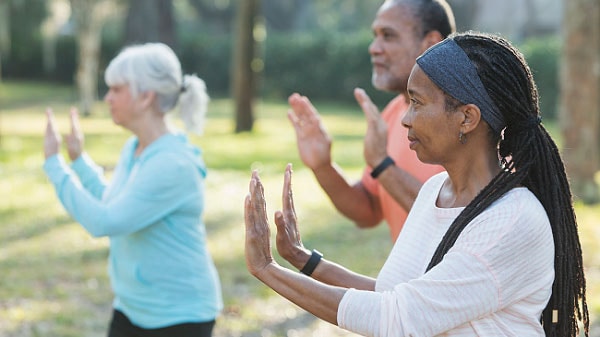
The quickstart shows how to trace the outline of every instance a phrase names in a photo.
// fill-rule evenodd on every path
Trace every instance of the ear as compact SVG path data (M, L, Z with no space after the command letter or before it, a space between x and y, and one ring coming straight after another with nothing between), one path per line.
M152 91L145 91L147 92L140 93L139 96L140 104L145 108L149 108L153 106L155 102L156 98L156 92Z
M422 40L421 45L421 54L425 51L430 47L436 44L444 39L439 31L436 30L432 30L426 34Z
M477 128L481 121L481 112L478 106L474 104L466 104L459 108L459 109L462 114L461 131L463 134L467 134L471 132Z

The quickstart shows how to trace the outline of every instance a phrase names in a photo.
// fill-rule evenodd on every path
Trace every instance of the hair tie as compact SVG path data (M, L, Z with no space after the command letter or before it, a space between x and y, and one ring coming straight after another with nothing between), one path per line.
M180 93L184 93L187 89L187 87L185 79L184 80L183 78L182 83L180 87Z
M541 124L541 116L537 116L533 117L528 117L525 121L518 123L514 123L508 126L507 125L507 130L511 130L513 134L517 134L524 131L530 130L535 128L539 125Z
M518 125L516 125L516 129L520 131L525 130L533 129L540 125L542 120L541 116L537 115L539 116L531 117L527 118L522 124Z

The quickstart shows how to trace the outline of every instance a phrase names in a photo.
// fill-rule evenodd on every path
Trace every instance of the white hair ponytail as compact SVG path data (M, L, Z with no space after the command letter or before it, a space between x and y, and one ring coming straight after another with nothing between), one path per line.
M179 99L180 109L180 116L187 130L187 131L199 134L203 134L205 120L208 104L210 100L209 96L207 92L205 83L202 79L195 75L184 75L182 83L181 92Z

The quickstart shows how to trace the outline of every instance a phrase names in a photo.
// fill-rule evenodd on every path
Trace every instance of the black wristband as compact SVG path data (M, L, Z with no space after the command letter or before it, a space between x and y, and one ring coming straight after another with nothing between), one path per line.
M305 265L300 271L302 273L308 276L310 276L320 262L323 256L324 255L315 249L313 249L312 252L311 256Z
M374 168L370 174L372 178L376 179L383 171L391 165L395 165L394 161L391 157L387 156L386 157L386 158L378 165Z

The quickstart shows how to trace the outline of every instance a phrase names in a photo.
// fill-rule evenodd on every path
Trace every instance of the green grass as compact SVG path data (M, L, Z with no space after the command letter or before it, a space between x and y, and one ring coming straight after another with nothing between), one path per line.
M0 251L0 336L104 336L109 317L112 295L106 272L108 239L93 239L65 213L41 169L43 158L44 109L49 105L54 108L61 131L68 132L67 112L74 96L72 88L31 83L0 83ZM252 169L259 169L266 188L269 215L280 208L280 196L284 166L290 161L294 166L294 191L303 240L307 247L319 249L330 259L363 273L375 276L391 247L386 225L370 230L359 230L337 213L312 176L298 158L293 130L286 117L287 102L261 102L257 104L257 119L253 133L233 134L232 101L219 99L211 102L206 131L202 137L192 137L192 141L201 147L208 167L206 211L205 220L210 241L209 246L220 274L226 307L218 321L215 336L342 336L342 331L317 320L281 298L247 273L243 255L243 203ZM334 136L334 159L343 167L349 179L359 179L363 165L362 141L365 125L362 113L354 106L317 103L328 129ZM86 135L86 149L95 160L110 172L129 133L113 125L103 103L99 101L92 117L82 119L82 127ZM600 206L576 205L588 275L588 295L593 313L600 313L600 228L599 223Z

